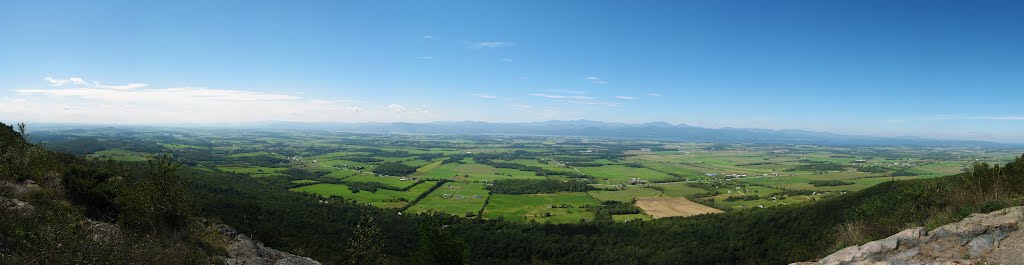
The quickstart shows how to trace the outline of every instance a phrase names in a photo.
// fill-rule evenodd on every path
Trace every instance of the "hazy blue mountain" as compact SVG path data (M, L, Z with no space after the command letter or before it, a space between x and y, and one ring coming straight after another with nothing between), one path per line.
M941 140L910 137L892 137L858 136L800 130L781 130L742 128L708 128L662 122L654 122L639 124L616 123L585 120L575 120L516 123L493 123L473 121L462 121L415 123L309 123L279 122L255 125L251 127L265 127L383 133L458 134L469 135L515 135L595 137L715 142L780 143L838 145L869 145L978 146L997 147L1006 145L992 142L961 140Z

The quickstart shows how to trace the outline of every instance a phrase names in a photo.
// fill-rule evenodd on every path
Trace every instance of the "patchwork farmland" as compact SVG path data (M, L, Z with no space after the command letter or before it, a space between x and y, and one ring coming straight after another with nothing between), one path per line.
M136 132L132 137L152 145L145 150L123 145L85 153L92 158L128 161L143 161L159 154L169 154L199 169L236 173L273 182L290 191L317 197L324 203L359 203L409 214L447 214L467 218L500 219L518 222L570 223L600 221L620 222L799 204L866 188L886 182L938 177L958 173L974 162L1002 163L1012 159L1014 151L913 147L840 147L801 145L735 144L561 137L465 136L338 133L237 130L197 130L186 132ZM190 137L169 138L164 135L186 134ZM109 137L126 137L111 131ZM102 138L103 132L90 134Z

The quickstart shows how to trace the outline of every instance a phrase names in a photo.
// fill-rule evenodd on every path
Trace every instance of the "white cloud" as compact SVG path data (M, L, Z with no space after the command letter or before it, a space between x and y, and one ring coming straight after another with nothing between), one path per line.
M386 107L386 108L389 112L396 113L401 113L405 111L406 109L407 108L403 106L398 104L391 104Z
M420 56L422 57L417 57L418 59L425 60L430 60L435 58L431 56Z
M48 85L54 87L59 87L69 83L74 85L90 87L95 88L106 89L123 90L127 90L141 88L148 86L148 84L140 83L130 83L126 85L104 85L100 83L95 81L91 84L84 79L79 77L73 77L66 79L55 79L49 76L44 78Z
M514 60L507 58L503 58L499 60L502 62L511 62Z
M482 42L477 42L470 45L471 48L501 48L515 46L516 44L512 42L498 41L484 41Z
M586 76L585 79L595 84L601 85L608 84L608 82L599 77L593 76Z
M486 99L494 99L498 98L497 96L485 94L472 94L473 96Z
M70 81L74 84L77 85L84 85L88 83L84 80L84 79L76 77L73 77L68 79Z
M424 35L422 38L424 39L433 41L440 40L440 37L435 36L431 35Z
M657 97L661 97L662 95L663 94L655 93L651 93L647 94L648 96Z
M167 102L179 100L186 104L188 100L235 101L266 101L295 100L300 98L288 95L246 91L185 87L181 88L151 89L145 90L126 90L91 88L45 89L35 89L17 90L18 93L26 95L43 95L57 97L72 97L93 100L121 102Z
M980 119L989 120L993 120L1014 121L1024 121L1024 116L987 116L983 117L977 117Z
M436 120L436 115L424 108L407 112L403 106L395 104L371 108L359 105L358 101L317 98L305 99L295 95L256 91L216 89L197 87L165 88L153 88L130 84L122 86L91 85L84 87L53 87L41 89L27 89L15 90L13 97L0 97L0 116L34 122L53 122L141 124L192 123L214 123L251 122L280 120L313 122L414 121L425 121ZM44 79L46 85L54 84L61 85L59 80ZM76 82L66 78L65 86Z
M77 85L84 85L88 83L83 79L78 77L73 77L66 79L55 79L51 77L45 77L44 80L47 81L48 85L58 87L70 83Z
M582 96L576 96L560 95L556 95L539 93L536 93L532 94L528 94L531 96L541 97L555 99L579 99L588 100L593 99L592 97Z
M148 84L140 83L132 83L125 85L102 85L97 82L95 82L93 87L100 88L119 90L129 90L134 89L143 88L148 86Z
M68 82L68 80L60 80L54 79L51 77L45 77L44 80L47 81L49 86L61 86Z
M584 94L586 93L582 91L568 90L544 90L547 92L559 93L568 94Z
M532 108L534 107L529 105L515 104L517 105L512 105L513 107L518 108L523 110L527 110Z
M617 98L627 100L634 100L635 98L636 97L624 96L614 96Z
M602 105L611 107L615 107L619 105L618 103L601 102L585 101L584 101L569 100L565 102L576 104L595 105Z
M954 115L948 114L943 114L939 115L934 115L924 119L927 120L984 120L1007 121L1024 121L1024 115L989 115L985 116L965 115L958 114Z

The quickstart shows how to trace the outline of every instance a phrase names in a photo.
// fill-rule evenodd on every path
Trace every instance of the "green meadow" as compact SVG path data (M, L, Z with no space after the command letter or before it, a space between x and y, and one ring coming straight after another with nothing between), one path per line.
M490 219L501 219L513 221L530 221L560 223L572 223L580 221L593 219L593 213L585 207L597 206L601 202L583 192L563 192L552 194L535 194L519 195L493 194L485 208L483 217Z
M589 195L601 201L617 201L631 203L635 198L644 197L657 197L661 195L661 191L655 189L636 186L626 186L624 190L616 190L612 191L608 190L596 190L588 191Z
M436 189L430 194L406 211L415 213L428 211L441 212L459 216L465 216L468 212L476 216L483 207L485 202L489 196L489 191L485 190L483 183L467 183L449 182Z

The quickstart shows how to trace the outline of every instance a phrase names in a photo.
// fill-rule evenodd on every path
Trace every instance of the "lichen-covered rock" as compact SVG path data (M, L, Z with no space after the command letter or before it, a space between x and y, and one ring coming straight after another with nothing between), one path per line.
M24 181L16 182L0 181L0 189L4 189L9 190L14 195L20 195L37 190L41 187L32 180L22 180Z
M121 239L122 233L120 228L116 225L111 223L93 220L91 219L86 219L85 222L86 226L93 232L90 236L91 239L96 242L106 242L115 241Z
M13 213L26 215L34 213L35 208L31 205L26 202L11 198L4 197L0 197L0 208L6 213Z
M229 226L221 224L217 224L212 227L219 232L225 238L227 245L228 259L225 261L230 265L319 265L320 263L309 258L295 255L267 247L265 247L262 243L252 239Z
M985 214L974 214L958 222L945 225L928 232L921 227L904 230L885 239L869 242L859 246L848 247L827 256L816 262L803 262L794 264L975 264L981 261L991 264L1024 264L1024 259L1015 259L1014 257L1024 258L1024 254L1011 251L1024 249L1024 245L1020 246L1004 245L1003 240L1012 234L1014 240L1007 240L1006 244L1024 244L1024 211L1024 207L1017 206ZM999 254L999 260L989 259L988 254Z

